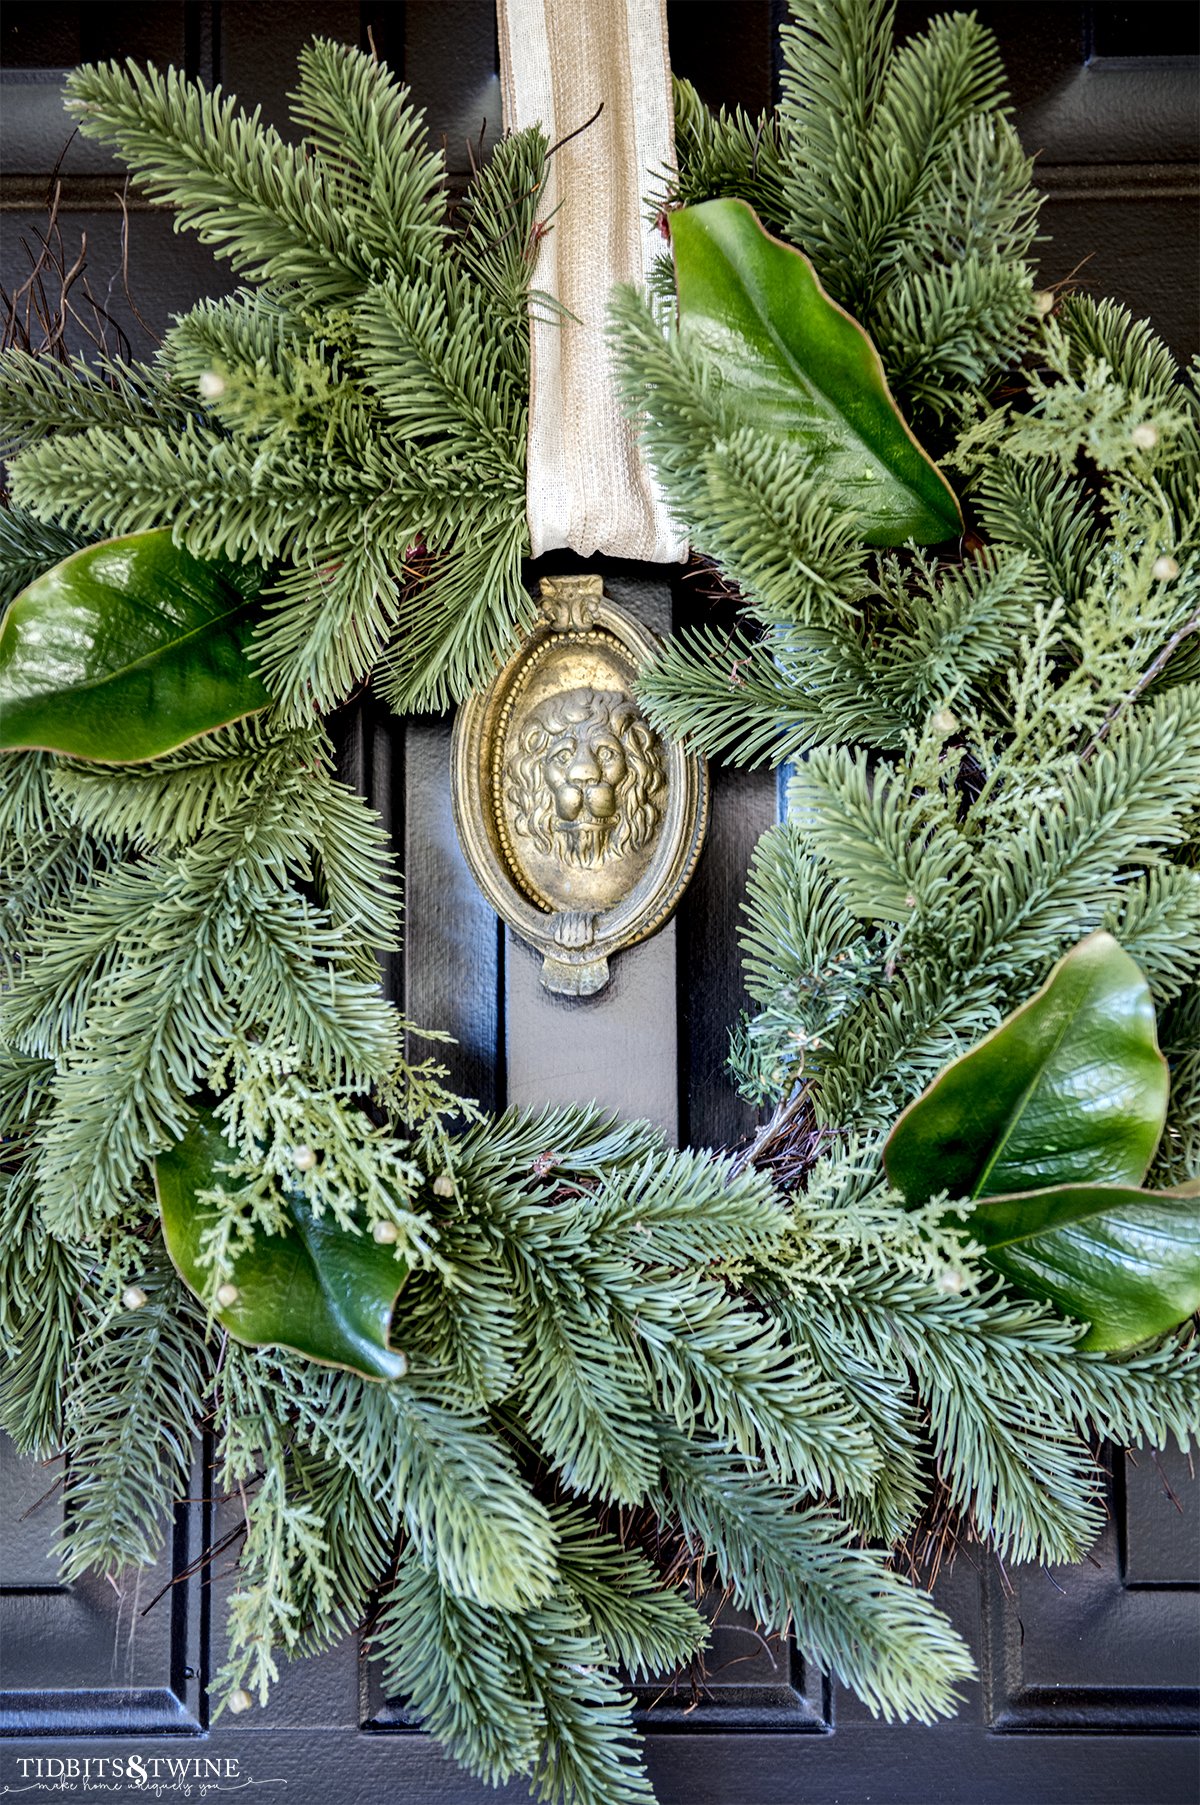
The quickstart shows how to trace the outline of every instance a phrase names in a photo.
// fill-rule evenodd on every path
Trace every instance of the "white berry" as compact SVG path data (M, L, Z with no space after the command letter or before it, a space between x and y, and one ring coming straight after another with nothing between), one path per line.
M1174 557L1165 554L1158 557L1155 561L1152 568L1152 574L1155 579L1161 582L1172 581L1179 573L1179 566Z
M316 1164L317 1156L314 1150L306 1145L302 1145L294 1150L291 1161L298 1170L305 1171L312 1169Z
M435 1195L444 1198L452 1198L455 1194L455 1186L453 1177L448 1173L442 1173L433 1182L432 1188Z
M1152 423L1146 422L1134 427L1131 433L1131 441L1137 449L1147 451L1154 449L1158 442L1158 430Z
M957 718L950 709L942 707L936 710L930 717L930 724L934 732L944 738L954 734L958 729L959 723Z
M382 1244L395 1244L399 1238L399 1231L397 1226L393 1221L379 1220L373 1226L372 1232L375 1242Z
M1045 317L1051 313L1055 304L1055 295L1050 291L1035 291L1033 298L1034 307L1039 316Z
M201 397L208 400L214 400L219 398L225 393L226 387L225 379L214 371L204 371L199 377L197 386Z
M148 1302L148 1295L140 1286L132 1285L122 1293L121 1301L123 1308L128 1311L140 1309Z
M241 1714L253 1707L253 1700L249 1692L243 1688L238 1688L229 1695L227 1702L230 1713Z
M216 1301L222 1308L229 1308L237 1302L240 1296L240 1292L237 1286L228 1282L221 1285L216 1292Z

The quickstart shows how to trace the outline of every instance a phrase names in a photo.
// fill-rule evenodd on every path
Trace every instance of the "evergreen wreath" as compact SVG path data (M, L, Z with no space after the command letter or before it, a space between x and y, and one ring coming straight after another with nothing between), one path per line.
M721 1585L891 1718L945 1714L973 1665L952 1627L888 1560L933 1521L1015 1560L1081 1558L1101 1516L1093 1438L1184 1440L1198 1417L1200 1358L1186 1328L1104 1338L1046 1277L1004 1262L992 1193L921 1176L930 1110L1012 1026L1097 960L1125 997L1144 1056L1159 1006L1173 1083L1165 1134L1149 1103L1125 1189L1187 1229L1164 1329L1200 1302L1191 1181L1200 1168L1200 874L1200 641L1197 402L1163 347L1116 305L1035 296L1026 262L1037 216L990 36L969 17L942 18L898 53L885 0L793 0L778 116L712 115L680 84L675 207L733 196L810 257L827 292L867 327L908 416L961 476L976 536L954 557L866 547L863 520L820 459L745 412L710 355L642 296L618 298L613 336L646 451L675 511L732 588L741 625L691 628L645 676L642 699L659 727L715 754L795 764L787 818L758 847L744 944L756 1011L736 1039L734 1070L766 1118L750 1145L727 1153L668 1149L654 1131L579 1108L485 1119L453 1094L379 987L376 952L397 942L398 893L376 820L336 775L322 717L374 671L396 708L441 706L485 678L529 617L521 576L530 253L548 147L535 131L506 138L450 219L419 115L377 61L328 42L305 51L295 103L302 149L169 71L88 67L68 84L81 131L116 145L141 183L256 285L182 317L152 365L8 353L0 392L14 503L0 535L10 648L29 612L112 580L94 536L132 534L151 574L200 600L239 669L212 692L209 730L103 751L104 728L73 698L83 753L29 737L3 757L3 1425L24 1450L67 1457L63 1572L120 1571L154 1558L204 1422L216 1435L216 1485L245 1497L245 1529L217 1709L266 1703L278 1651L307 1652L366 1622L385 1680L473 1772L588 1805L650 1800L620 1676L668 1673L704 1647L703 1587ZM302 1321L265 1319L249 1280L285 1241L304 1252L314 1301ZM377 1310L352 1321L338 1278L353 1261ZM56 705L45 675L24 699L43 722Z

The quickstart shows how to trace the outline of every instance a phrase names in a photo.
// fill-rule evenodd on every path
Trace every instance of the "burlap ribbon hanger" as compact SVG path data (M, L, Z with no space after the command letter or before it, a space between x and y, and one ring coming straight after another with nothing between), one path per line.
M655 562L679 561L687 546L673 527L618 404L603 327L614 283L645 281L652 262L665 248L642 199L656 174L673 164L673 119L664 0L498 0L504 120L509 130L539 123L558 147L551 161L542 218L554 217L539 247L533 285L557 298L566 313L557 319L535 306L532 317L532 388L528 447L527 510L534 557L556 548Z

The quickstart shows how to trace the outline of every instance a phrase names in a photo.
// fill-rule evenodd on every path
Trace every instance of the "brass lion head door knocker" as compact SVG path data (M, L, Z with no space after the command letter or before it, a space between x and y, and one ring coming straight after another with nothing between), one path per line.
M654 933L673 913L698 858L706 825L708 782L704 762L659 738L633 697L637 671L658 649L653 635L611 602L598 575L545 578L540 587L541 618L530 636L483 694L468 699L459 711L452 741L455 826L472 875L498 914L544 957L542 983L561 994L585 996L604 988L610 956Z

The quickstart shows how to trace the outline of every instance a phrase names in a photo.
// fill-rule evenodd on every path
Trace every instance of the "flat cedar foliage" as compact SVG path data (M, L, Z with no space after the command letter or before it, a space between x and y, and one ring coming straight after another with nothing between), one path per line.
M216 1435L216 1486L245 1498L245 1530L217 1694L267 1700L278 1654L314 1651L370 1618L370 1652L456 1758L491 1782L526 1774L537 1797L600 1805L649 1800L623 1678L669 1674L706 1643L698 1591L715 1583L892 1718L948 1713L973 1664L953 1628L887 1558L929 1520L1012 1561L1081 1559L1103 1519L1094 1440L1184 1439L1198 1418L1200 1359L1185 1330L1121 1358L1079 1351L1080 1328L996 1281L945 1204L908 1212L886 1186L879 1151L889 1125L932 1075L1032 992L1068 945L1107 926L1150 979L1172 1068L1172 1111L1151 1181L1170 1185L1200 1169L1199 579L1197 402L1163 347L1119 307L1071 298L1041 318L1026 261L1037 213L990 36L971 18L944 17L897 53L884 0L792 0L778 116L713 115L680 86L678 201L736 193L811 257L825 285L874 335L895 393L957 481L975 535L969 555L869 554L810 461L742 424L717 372L665 332L652 301L620 296L612 335L646 452L679 519L742 597L738 632L689 627L643 679L656 726L718 756L792 764L787 819L759 844L743 941L755 1011L736 1038L734 1070L765 1121L738 1154L670 1150L653 1131L580 1109L482 1119L453 1095L379 988L376 953L397 943L398 891L378 823L336 776L320 717L373 671L396 707L443 706L486 676L529 614L522 580L529 256L547 147L535 131L506 139L450 220L420 115L377 62L322 41L305 52L295 104L303 150L172 72L92 66L68 84L80 130L115 145L140 182L255 285L182 317L152 367L5 358L0 403L15 508L0 525L6 595L86 539L168 523L192 553L261 563L269 592L254 654L278 705L144 765L105 767L31 751L4 755L3 777L2 1423L24 1451L67 1455L63 1570L119 1573L156 1555L203 1423ZM242 1246L281 1222L283 1180L346 1227L388 1225L408 1269L392 1329L409 1374L390 1384L220 1337L212 1309ZM204 1298L180 1283L159 1237L152 1161L184 1133L198 1097L218 1109L242 1189L219 1190Z

